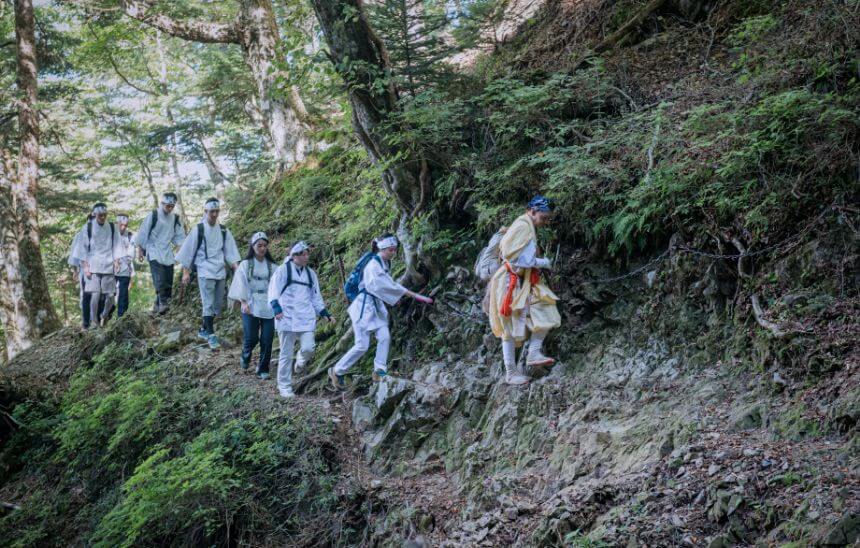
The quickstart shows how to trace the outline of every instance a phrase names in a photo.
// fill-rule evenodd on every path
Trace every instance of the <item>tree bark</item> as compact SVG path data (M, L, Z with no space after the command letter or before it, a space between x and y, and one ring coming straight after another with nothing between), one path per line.
M2 306L7 355L9 359L30 346L34 341L60 326L51 300L41 254L36 197L39 173L40 133L36 107L38 98L37 61L35 34L35 16L32 0L15 0L15 26L17 50L17 67L16 81L19 94L18 109L20 148L16 167L8 153L3 153L0 206L3 210L2 238L3 268Z
M359 0L311 0L314 9L328 45L332 62L345 81L352 110L353 129L373 162L386 166L382 176L383 187L393 197L400 212L397 233L403 245L407 269L403 280L413 286L422 285L426 280L422 263L420 242L416 242L411 235L411 222L426 209L431 190L430 170L426 162L417 158L397 156L402 151L386 142L382 123L386 117L397 109L397 92L390 83L387 87L375 85L379 79L389 76L390 63L383 45L371 28Z
M226 43L237 44L242 47L245 61L253 77L262 124L269 139L269 147L277 162L278 176L292 165L305 159L309 143L307 135L309 127L306 110L296 90L292 88L279 95L277 82L278 72L273 68L280 43L280 36L276 25L273 7L270 0L240 0L240 10L236 21L232 23L220 23L208 21L179 21L153 11L155 3L148 0L120 0L120 4L127 15L172 36L186 40L204 43Z

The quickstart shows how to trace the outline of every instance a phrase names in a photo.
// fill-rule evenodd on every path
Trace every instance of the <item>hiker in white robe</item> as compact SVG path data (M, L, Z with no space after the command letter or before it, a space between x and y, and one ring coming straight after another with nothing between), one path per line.
M317 275L308 265L311 246L303 241L299 241L291 249L283 264L278 267L269 283L268 295L269 303L275 314L275 328L278 334L280 349L277 379L279 394L285 398L293 398L292 382L294 347L299 341L299 351L295 361L295 372L301 372L312 357L315 347L315 330L318 317L324 318L333 323L334 319L326 309Z
M243 328L243 349L240 358L240 366L244 371L249 368L253 350L258 343L260 348L259 359L255 374L259 378L266 381L269 377L269 372L274 331L274 313L268 301L268 287L277 267L269 252L269 238L264 232L257 232L251 237L250 246L245 258L240 264L233 278L228 295L229 299L240 302Z
M390 234L372 241L372 252L375 256L364 265L359 286L359 293L350 305L348 310L354 333L354 344L329 371L329 377L334 387L342 390L345 386L344 377L348 370L369 350L371 333L375 336L377 343L373 369L373 380L378 381L387 374L387 365L391 339L389 328L389 313L386 307L396 304L402 297L407 296L426 304L432 304L432 299L409 290L394 280L390 275L390 262L396 254L398 247L398 239Z
M104 325L111 311L113 304L113 297L116 291L116 281L115 274L119 267L119 259L123 251L118 228L112 223L107 221L107 206L103 203L97 203L93 209L93 217L81 230L76 240L78 244L73 252L84 273L84 291L90 295L90 327Z
M189 233L177 255L177 259L183 266L182 284L189 284L192 267L196 270L202 305L202 327L198 332L198 338L206 340L212 350L220 349L220 343L214 331L214 318L221 313L225 296L226 270L225 265L229 264L232 270L236 270L241 259L235 240L229 229L219 224L220 203L217 198L209 198L204 205L205 216L204 221L195 226Z

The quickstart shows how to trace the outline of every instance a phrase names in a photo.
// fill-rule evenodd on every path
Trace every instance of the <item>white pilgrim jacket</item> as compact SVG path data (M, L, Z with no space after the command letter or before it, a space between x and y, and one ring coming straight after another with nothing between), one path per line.
M117 276L124 277L130 277L134 275L134 262L135 246L133 238L130 232L126 230L125 234L117 235L121 240L122 251L118 258L120 262L119 269L116 274Z
M270 281L268 289L268 302L277 301L283 311L283 318L275 321L275 327L277 331L287 331L298 332L315 331L317 318L326 308L321 294L319 281L315 272L309 267L298 268L291 260L287 260L276 269ZM292 283L284 289L287 279L288 269L292 269ZM308 283L312 283L313 288L309 287Z
M375 258L369 261L363 271L362 279L358 286L360 292L349 307L348 312L354 326L365 331L374 331L379 328L387 326L389 322L389 316L386 305L395 305L407 291L405 287L393 280L389 274L390 264L381 265Z
M259 261L254 257L242 261L234 276L229 291L228 296L231 300L248 302L253 316L265 319L273 318L274 314L269 304L268 295L269 282L273 272L276 268L274 263L270 264L267 260ZM254 266L252 277L250 271L250 265L253 261Z
M222 241L221 228L219 224L213 226L204 221L204 238L195 258L194 252L197 242L198 224L191 230L183 243L177 256L177 260L181 263L184 268L191 268L192 264L196 264L198 277L217 280L226 279L226 271L225 264L238 263L241 259L236 243L229 229L225 229L226 241Z
M72 253L79 262L87 261L91 274L114 274L114 259L119 259L123 252L119 230L115 224L112 238L111 224L107 221L101 225L94 219L86 223L74 240L78 243ZM88 237L87 223L92 225L91 238Z
M149 232L152 219L151 212L145 217L136 236L136 243L140 248L145 250L147 259L166 266L173 266L176 261L173 250L173 245L179 246L183 244L185 234L181 223L177 223L177 213L166 215L160 206L157 210L157 221L150 238Z

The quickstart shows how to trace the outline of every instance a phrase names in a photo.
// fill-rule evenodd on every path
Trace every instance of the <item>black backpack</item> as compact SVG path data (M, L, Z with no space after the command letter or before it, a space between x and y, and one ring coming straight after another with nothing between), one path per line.
M148 230L147 243L151 237L154 230L156 226L158 221L158 217L157 210L152 210L151 215L151 222ZM174 220L174 232L176 227L180 225L179 215L175 215Z
M285 284L278 295L282 295L287 288L294 283L299 285L303 285L310 288L312 292L314 288L313 279L314 279L313 270L309 267L305 267L308 271L308 276L309 282L307 283L297 280L293 280L292 273L292 261L290 258L285 264L287 267L287 280Z
M204 257L208 260L208 247L205 241L204 232L204 225L202 222L197 225L197 241L192 261L191 270L192 272L196 272L196 259L201 245L203 245L204 251ZM226 234L227 230L225 226L218 224L221 231L222 239L222 249L226 244Z

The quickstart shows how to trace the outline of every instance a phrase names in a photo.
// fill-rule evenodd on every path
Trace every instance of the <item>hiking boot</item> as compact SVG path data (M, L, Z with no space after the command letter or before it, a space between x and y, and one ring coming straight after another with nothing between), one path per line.
M218 350L220 347L220 343L216 335L214 334L210 334L207 338L207 342L211 350Z
M250 367L249 366L250 357L247 357L243 355L240 358L240 365L242 370L246 370Z
M209 332L202 328L198 331L197 338L208 342L209 338Z
M158 304L156 308L156 313L159 315L163 315L167 313L170 307L166 304Z
M290 399L295 397L295 393L293 392L291 387L289 388L283 389L279 389L279 392L281 397L286 399Z
M526 376L519 373L515 365L505 365L505 369L506 373L505 378L505 382L509 385L515 386L527 384L530 380L530 378Z
M298 374L303 372L305 368L306 363L297 359L294 363L294 373Z
M330 380L333 387L337 390L344 390L346 387L343 375L337 375L333 367L328 369L328 376Z
M263 380L267 380L270 378L270 374L267 372L257 372L256 375L259 379Z
M383 377L387 376L387 372L385 370L379 369L375 369L372 374L372 378L373 382L379 382L381 381Z
M544 355L540 352L532 353L527 354L526 365L533 367L542 367L554 365L555 361L553 358Z

